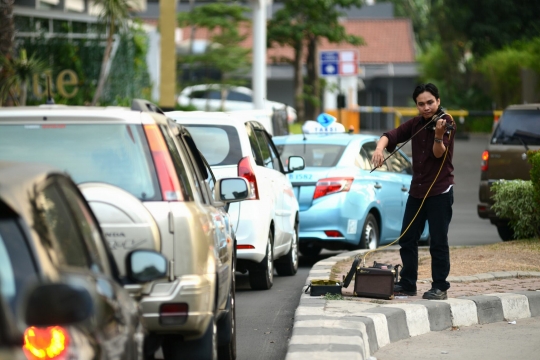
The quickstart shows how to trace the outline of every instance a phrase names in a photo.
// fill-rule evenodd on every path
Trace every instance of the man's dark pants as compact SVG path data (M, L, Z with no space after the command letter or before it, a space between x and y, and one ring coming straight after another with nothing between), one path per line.
M427 197L418 215L407 231L399 241L401 247L400 252L403 267L400 273L401 278L399 284L406 290L416 290L416 284L418 276L418 241L423 231L426 220L428 221L429 231L431 237L430 244L431 263L432 281L433 279L432 287L445 291L450 287L450 283L446 281L450 271L450 260L448 240L448 229L452 216L453 192L453 186L449 192L434 196ZM407 201L402 228L402 234L409 225L419 208L423 200L409 196Z

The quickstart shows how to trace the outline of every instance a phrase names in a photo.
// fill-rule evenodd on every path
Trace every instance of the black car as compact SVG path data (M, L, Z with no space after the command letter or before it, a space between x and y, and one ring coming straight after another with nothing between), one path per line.
M135 250L126 257L127 276L120 279L117 268L101 230L88 204L70 177L45 165L0 162L0 333L0 358L18 358L23 350L26 359L141 359L144 335L138 305L123 287L123 283L142 283L166 276L167 262L161 254L148 250Z

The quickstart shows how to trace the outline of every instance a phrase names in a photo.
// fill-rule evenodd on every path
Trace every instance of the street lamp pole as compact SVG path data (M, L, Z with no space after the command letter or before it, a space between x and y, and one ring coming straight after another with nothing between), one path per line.
M165 110L173 110L176 103L176 47L175 42L176 12L176 0L159 0L160 11L159 24L161 38L160 45L160 95L159 106Z
M269 0L251 0L253 11L253 20L252 24L253 36L252 76L253 104L255 109L264 109L264 102L267 95L266 80L266 52L267 34L266 29L267 25L266 10Z

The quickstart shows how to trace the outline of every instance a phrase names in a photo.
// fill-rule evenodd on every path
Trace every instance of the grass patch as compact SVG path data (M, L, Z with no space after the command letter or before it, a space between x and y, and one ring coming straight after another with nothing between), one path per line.
M540 271L540 240L526 239L478 246L458 247L451 247L450 252L451 276L464 276L497 271ZM419 258L419 278L427 278L431 277L431 258L428 254Z
M349 271L351 267L355 257L351 257L346 259L336 262L331 269L330 276L330 280L341 282L344 280L343 278L343 274L345 271L345 274Z
M338 294L326 293L324 296L326 300L344 300L344 297L340 294Z
M487 245L450 247L450 276L468 276L497 271L525 271L540 272L540 241L532 239L496 243ZM383 251L373 253L366 262L366 266L371 266L374 260L383 263L402 264L399 254L399 249L394 251ZM431 279L431 258L428 249L419 249L419 266L418 279ZM351 257L335 263L331 270L330 279L336 281L343 281L342 277L348 273L355 257Z

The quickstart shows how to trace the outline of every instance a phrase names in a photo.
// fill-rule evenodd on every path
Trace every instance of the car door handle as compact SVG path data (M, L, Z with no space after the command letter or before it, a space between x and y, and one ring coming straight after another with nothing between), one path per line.
M377 183L373 186L377 189L381 189L382 187L383 186L378 183Z
M408 188L404 186L401 188L401 191L405 192L408 191Z

